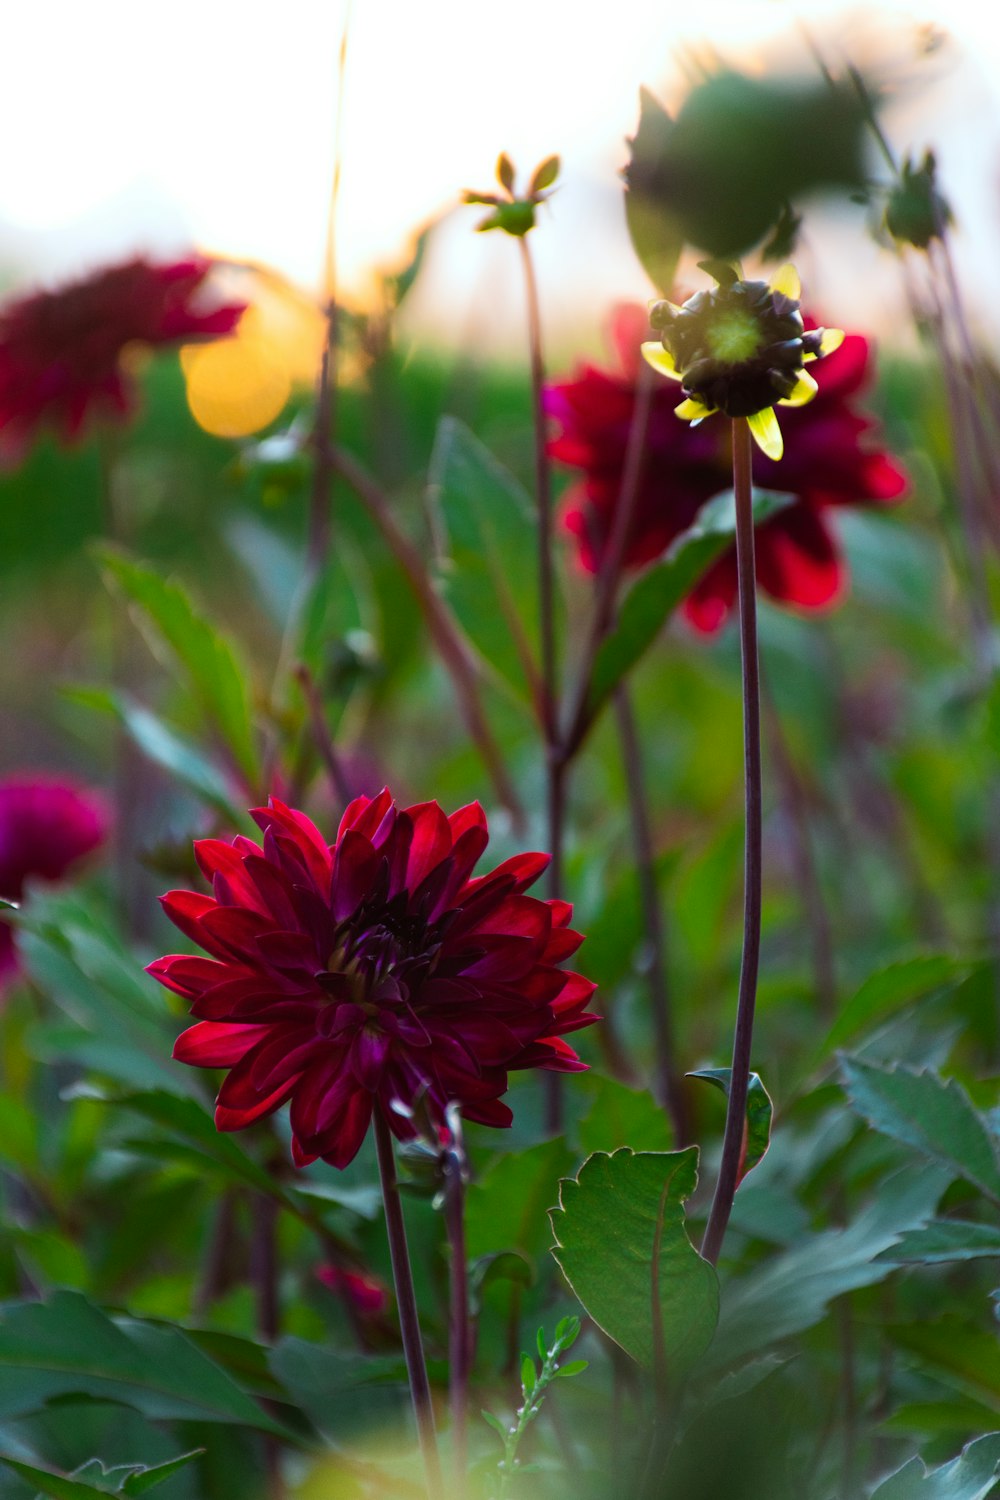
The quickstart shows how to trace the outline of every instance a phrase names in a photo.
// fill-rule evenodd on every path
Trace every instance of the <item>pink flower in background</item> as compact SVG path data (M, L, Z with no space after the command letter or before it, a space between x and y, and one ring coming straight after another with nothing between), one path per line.
M89 421L125 420L135 408L136 395L126 356L131 347L175 345L233 333L245 305L221 304L210 295L206 283L214 263L203 256L160 265L139 256L54 289L39 290L13 299L0 308L0 461L19 462L43 426L51 426L63 442L75 441Z
M774 462L754 447L753 480L759 487L795 494L795 502L756 529L757 584L774 599L809 611L833 604L844 590L848 570L829 519L837 506L882 504L900 498L907 485L906 475L874 439L874 422L855 405L871 377L872 353L868 339L849 333L839 348L808 367L820 389L808 406L782 408L783 458ZM582 473L567 494L563 520L576 541L580 562L590 572L598 569L619 498L640 369L640 343L650 335L646 310L630 303L617 309L612 327L620 368L608 371L585 363L569 379L548 384L545 408L562 430L548 442L551 456ZM683 397L678 385L658 380L653 387L645 462L625 554L625 566L640 567L656 558L693 523L703 503L732 486L729 423L708 421L693 428L674 414ZM685 615L699 629L710 633L723 624L735 602L737 590L735 546L706 573L685 602Z
M24 777L0 781L0 897L20 902L28 882L37 879L52 882L61 880L78 861L104 843L109 831L109 813L99 794L63 781ZM0 921L0 986L9 981L18 968L14 934L8 923Z
M389 1303L389 1295L387 1286L373 1274L363 1271L347 1269L325 1262L317 1268L316 1273L318 1279L331 1291L347 1299L358 1316L367 1319L377 1318L386 1311Z

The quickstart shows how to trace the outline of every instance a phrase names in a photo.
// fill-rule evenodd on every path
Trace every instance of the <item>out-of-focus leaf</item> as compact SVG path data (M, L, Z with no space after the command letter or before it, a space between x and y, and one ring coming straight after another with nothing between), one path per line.
M193 1150L204 1168L222 1176L232 1183L247 1185L264 1194L282 1196L275 1179L251 1158L230 1134L219 1132L206 1108L194 1099L180 1097L162 1090L122 1094L108 1101L117 1110L126 1109L153 1123L159 1132L182 1143ZM171 1157L170 1140L155 1139L146 1145L154 1156L163 1144L165 1158Z
M735 532L735 501L731 490L704 505L695 523L674 542L664 558L642 574L623 598L615 625L602 644L596 656L588 700L588 716L592 721L617 685L651 645L666 622L706 572L733 543ZM755 524L761 524L789 506L793 496L755 489L753 501Z
M469 1285L470 1303L474 1313L478 1313L483 1292L490 1285L500 1281L506 1281L518 1286L527 1287L533 1284L535 1277L534 1267L531 1261L517 1251L500 1251L481 1256L471 1263L469 1269Z
M234 646L197 611L188 595L177 582L165 580L153 569L135 561L119 550L105 547L97 553L109 585L118 591L135 607L139 622L157 656L167 656L166 665L179 668L207 724L217 730L250 784L255 786L259 776L246 668L238 659Z
M991 1433L976 1439L965 1447L956 1459L929 1472L916 1456L873 1491L872 1500L984 1500L994 1492L1000 1470L1000 1433Z
M1000 1228L993 1225L957 1220L935 1220L924 1228L907 1232L900 1238L899 1242L880 1257L896 1264L913 1263L933 1264L982 1258L1000 1258Z
M231 784L222 771L200 750L184 738L155 714L124 693L117 693L101 689L68 688L62 694L70 700L111 715L118 720L141 751L178 781L189 788L205 803L224 816L229 823L238 826L242 817L231 798Z
M663 1108L648 1091L633 1089L611 1078L594 1075L592 1086L593 1103L579 1125L577 1138L580 1150L587 1156L595 1152L613 1152L624 1145L641 1152L668 1152L675 1144L669 1119Z
M946 954L923 954L891 964L869 976L843 1007L817 1054L818 1058L826 1057L859 1032L945 985L959 980L967 974L970 966Z
M74 1395L119 1402L157 1420L194 1420L234 1424L283 1435L290 1430L266 1414L224 1371L195 1347L177 1328L126 1319L113 1320L78 1293L62 1291L45 1302L7 1303L0 1314L0 1419L33 1413L56 1397Z
M737 1178L737 1184L762 1160L769 1147L773 1108L772 1102L758 1074L750 1073L745 1116L744 1138ZM691 1070L686 1076L705 1080L722 1091L728 1101L731 1084L731 1068Z
M1000 1411L1000 1346L993 1331L964 1324L956 1317L945 1317L936 1321L893 1326L889 1331L894 1344L907 1351L913 1364L913 1356L945 1384L986 1405L995 1411Z
M198 1449L156 1466L126 1465L107 1468L96 1459L88 1462L72 1475L60 1475L0 1454L0 1460L22 1477L37 1486L41 1493L56 1500L73 1500L77 1497L116 1494L131 1496L147 1493L199 1456L204 1450Z
M538 599L534 563L537 547L534 512L530 498L518 482L461 421L445 416L439 424L429 471L428 500L441 525L444 555L438 559L444 591L461 625L482 658L521 697L530 699L538 676Z
M77 1478L52 1472L1 1454L0 1459L8 1468L33 1485L40 1494L56 1500L87 1500L91 1496L112 1494L117 1491L105 1484L99 1485Z
M786 1252L771 1257L728 1285L718 1329L709 1360L713 1368L730 1366L820 1321L829 1302L844 1292L879 1282L892 1273L891 1263L875 1259L908 1230L921 1226L930 1218L950 1178L947 1172L929 1166L902 1170L882 1184L874 1202L846 1228L806 1236Z
M853 89L817 78L804 81L753 78L727 70L707 79L692 90L673 121L648 91L642 91L639 124L626 170L626 212L634 247L647 272L665 295L670 295L679 252L686 243L726 260L746 252L780 223L789 206L817 189L833 187L848 191L863 186L866 121Z
M516 1249L533 1260L549 1247L550 1233L547 1211L556 1196L559 1179L572 1167L573 1157L564 1141L557 1137L527 1149L506 1154L494 1163L469 1187L466 1202L466 1237L469 1257L477 1257L502 1248Z
M1000 1203L1000 1163L994 1141L982 1116L977 1112L963 1088L955 1079L946 1080L928 1071L916 1072L898 1065L888 1070L854 1056L842 1059L846 1090L855 1109L875 1128L951 1169L952 1175L972 1183L995 1202Z
M343 1354L300 1338L286 1337L275 1346L268 1361L276 1377L320 1431L341 1447L379 1450L402 1438L409 1445L408 1402L405 1368L399 1358L376 1358Z
M597 1152L585 1162L575 1178L561 1182L559 1207L549 1212L557 1244L552 1253L578 1298L593 1320L639 1364L675 1378L693 1365L709 1346L718 1320L719 1290L715 1269L696 1252L687 1235L683 1205L697 1184L698 1149L693 1147L677 1152L638 1154L625 1147L611 1154Z

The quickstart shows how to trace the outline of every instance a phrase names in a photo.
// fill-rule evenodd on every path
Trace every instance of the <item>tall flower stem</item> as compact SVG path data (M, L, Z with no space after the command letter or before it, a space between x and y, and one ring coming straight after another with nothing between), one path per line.
M732 424L737 560L743 696L745 803L745 866L743 947L728 1103L720 1169L701 1252L714 1265L718 1261L737 1186L745 1123L760 948L762 882L762 782L760 720L760 692L756 621L756 591L752 497L752 439L746 418L734 418Z
M449 1151L445 1166L446 1179L444 1215L450 1254L449 1370L452 1423L452 1444L458 1500L465 1495L467 1479L467 1439L468 1393L471 1351L467 1258L464 1221L465 1199L464 1158L460 1152Z
M250 1251L250 1271L255 1293L257 1330L262 1342L272 1345L278 1337L280 1320L278 1288L277 1235L278 1206L274 1198L262 1194L255 1198L253 1206L254 1219ZM282 1473L280 1444L272 1435L264 1437L264 1447L268 1500L282 1500L285 1491Z
M313 741L323 762L334 797L345 806L351 801L351 790L327 723L321 696L315 680L306 663L299 662L294 669L294 676L299 684L306 702Z
M438 1500L443 1488L430 1390L424 1354L404 1220L396 1175L392 1139L388 1124L380 1108L377 1104L373 1116L375 1141L402 1341L414 1411L430 1500Z
M335 447L331 455L334 469L351 487L361 501L405 575L422 613L429 632L452 681L457 701L468 731L491 777L498 800L507 809L516 832L524 827L524 811L498 745L489 725L481 700L475 666L452 615L436 590L426 568L421 550L397 524L389 499L377 481L360 462L344 449Z
M651 825L640 743L630 693L622 682L615 691L614 703L622 754L647 948L646 965L651 1005L656 1063L657 1093L671 1121L676 1146L688 1144L689 1128L681 1080L677 1066L670 989L666 961L666 937L662 907L657 886Z
M546 444L544 401L545 372L542 345L542 328L535 271L527 235L518 239L525 287L533 406L537 519L539 611L541 642L541 714L545 756L548 841L551 859L548 875L549 898L560 899L563 893L563 847L567 782L565 760L559 740L559 696L555 617L555 584L552 537L553 526L551 473ZM562 1080L558 1072L546 1075L546 1125L553 1134L562 1128Z

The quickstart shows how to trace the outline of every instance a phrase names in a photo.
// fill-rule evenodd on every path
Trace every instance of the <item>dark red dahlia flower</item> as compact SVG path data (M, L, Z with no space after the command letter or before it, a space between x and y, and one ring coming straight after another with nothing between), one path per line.
M264 835L261 848L249 838L199 841L195 853L215 895L175 890L162 899L174 924L213 956L174 955L154 962L149 972L191 1002L198 1023L180 1035L173 1057L196 1066L231 1069L216 1100L216 1126L223 1131L239 1130L290 1101L294 1159L300 1166L318 1158L344 1168L358 1152L376 1106L382 1109L397 1137L411 1140L416 1127L391 1104L412 1105L421 1093L438 1124L453 1100L469 1121L508 1126L512 1113L501 1101L511 1069L538 1067L572 1072L584 1066L562 1036L596 1020L585 1009L595 985L558 967L583 941L569 926L570 905L524 894L548 864L548 856L528 852L510 859L486 876L471 877L488 840L485 816L477 803L447 816L434 801L400 810L386 789L375 798L359 797L347 808L332 847L307 817L275 800L251 813Z
M782 408L783 457L775 463L754 447L753 479L760 487L795 494L797 501L756 530L757 584L776 600L812 611L834 603L845 587L846 569L829 516L838 505L884 503L901 497L907 478L890 456L870 443L874 423L853 405L869 378L872 348L864 337L849 334L840 347L809 367L819 390L808 406ZM582 365L571 380L551 383L546 389L546 410L562 429L548 444L550 456L584 472L565 498L564 523L576 539L580 560L589 572L598 568L619 496L640 368L640 344L648 335L647 313L636 304L617 308L612 330L620 361L620 373ZM691 524L704 502L732 486L729 423L707 422L693 428L674 414L683 397L677 386L658 380L653 388L645 462L625 558L626 565L637 568L657 557ZM715 631L728 616L737 596L735 546L703 578L684 604L687 617L701 631Z
M12 901L20 901L30 880L60 881L77 861L98 847L106 839L110 821L106 807L97 794L62 781L14 778L0 783L0 896ZM0 920L0 988L14 976L18 967L13 929Z
M123 420L134 408L135 392L123 356L132 346L174 345L232 333L245 305L220 305L205 297L205 283L214 263L209 258L195 257L175 263L156 264L139 257L52 290L42 290L11 300L0 311L0 460L18 462L43 425L53 425L62 441L74 441L90 419Z

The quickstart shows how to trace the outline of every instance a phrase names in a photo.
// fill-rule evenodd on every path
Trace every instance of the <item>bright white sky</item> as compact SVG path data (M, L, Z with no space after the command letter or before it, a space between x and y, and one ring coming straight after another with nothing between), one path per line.
M603 306L621 295L649 295L624 236L617 171L623 160L623 137L635 128L638 85L645 81L667 97L682 81L677 49L751 65L805 17L835 64L839 47L858 61L891 55L896 76L950 77L888 123L899 145L938 143L948 185L965 230L965 262L992 272L1000 227L997 187L1000 146L1000 14L985 5L888 0L851 11L833 0L501 0L353 0L346 77L338 256L343 287L359 290L372 265L398 259L413 227L454 204L462 186L488 187L498 149L507 149L523 172L554 150L564 156L564 182L535 246L551 325L564 330L572 313L584 341L593 341ZM219 253L270 262L311 288L322 272L344 0L173 0L169 7L146 0L36 0L8 7L2 34L5 63L0 108L0 274L8 285L69 274L138 248L173 251L195 243ZM502 348L507 324L521 321L516 260L503 236L474 236L475 209L453 215L410 315L414 328L477 336ZM826 306L845 290L836 252L825 257L802 252ZM916 61L917 27L946 19L961 45ZM874 316L881 293L862 271ZM956 87L957 55L976 58L964 64Z

